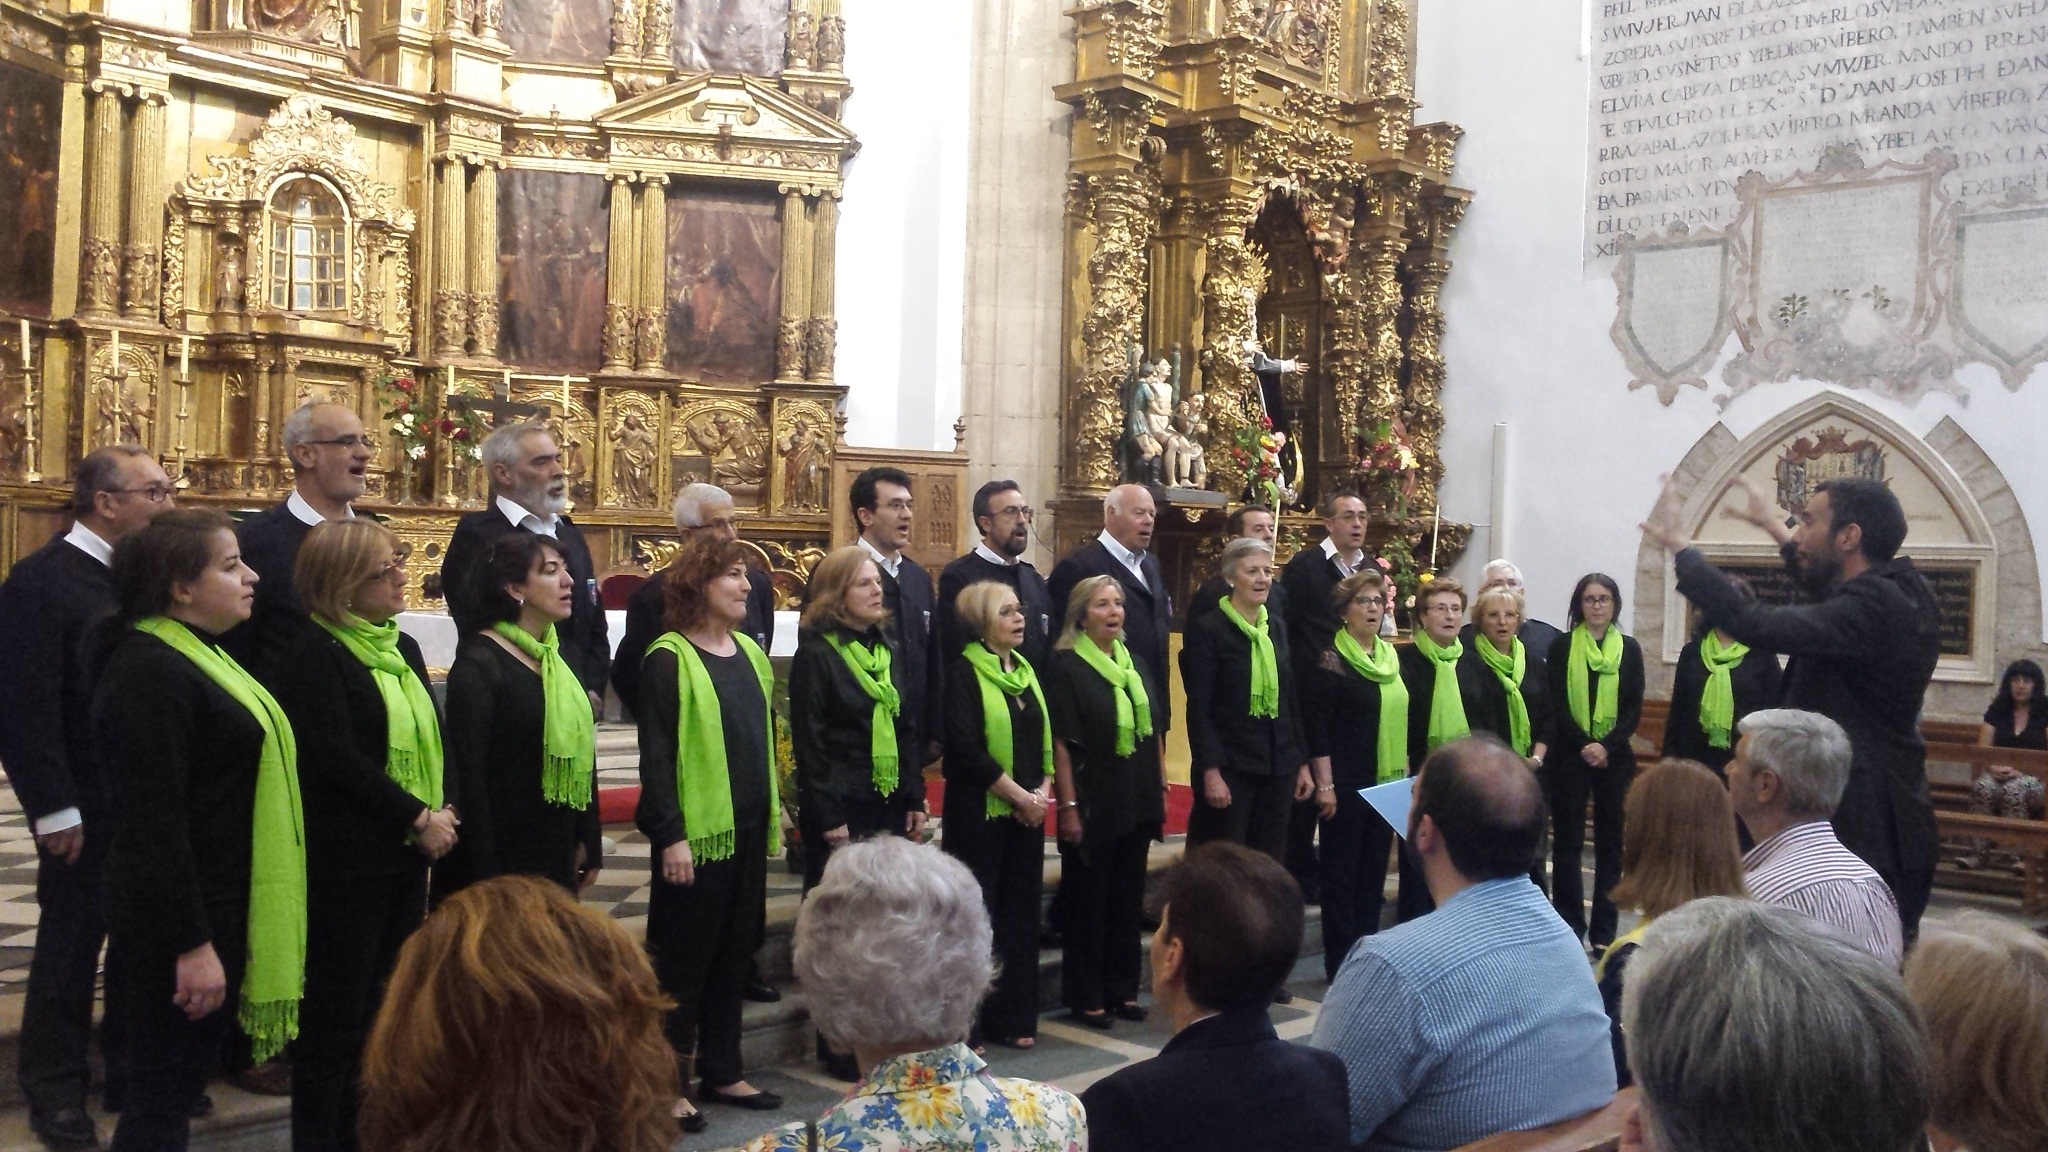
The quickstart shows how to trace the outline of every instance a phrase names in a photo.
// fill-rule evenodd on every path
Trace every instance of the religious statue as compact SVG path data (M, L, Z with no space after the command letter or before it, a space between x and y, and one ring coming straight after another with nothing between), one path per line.
M98 425L98 444L148 444L152 413L148 385L138 374L127 372L116 361L98 391L97 411Z
M621 504L629 506L648 506L654 503L655 468L658 456L656 438L636 410L626 409L611 433L617 499Z
M814 427L807 416L797 415L786 433L777 441L777 448L783 457L784 479L784 507L791 510L824 511L826 503L827 478L823 434Z
M738 495L745 492L757 492L766 475L767 462L763 457L761 441L753 426L725 411L714 411L685 426L689 437L710 461L712 482Z
M811 13L797 9L790 12L785 59L785 68L793 70L805 70L810 67L815 47L815 37Z
M1181 398L1176 408L1171 434L1166 446L1167 468L1170 487L1201 490L1207 487L1207 471L1204 448L1200 439L1208 433L1208 424L1200 396L1191 395Z
M1255 495L1262 497L1267 506L1279 511L1295 503L1300 494L1301 473L1298 452L1294 452L1287 433L1278 429L1262 434L1259 441L1260 460L1259 475L1272 477L1258 483Z
M1299 18L1295 8L1294 0L1274 0L1268 9L1261 37L1270 44L1285 51L1293 45L1298 28Z
M1261 409L1270 428L1279 435L1281 455L1277 462L1278 471L1284 475L1298 475L1303 471L1298 446L1292 443L1292 423L1286 405L1282 377L1303 372L1299 361L1292 358L1277 361L1268 355L1259 339L1255 336L1245 341L1246 366L1257 376L1260 383L1259 394Z
M233 236L222 241L219 255L215 307L216 312L238 312L242 310L244 295L243 255L242 248Z

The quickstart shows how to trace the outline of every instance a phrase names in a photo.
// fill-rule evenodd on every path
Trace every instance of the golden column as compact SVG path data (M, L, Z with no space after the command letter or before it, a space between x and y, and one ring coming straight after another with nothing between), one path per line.
M97 82L91 86L89 178L82 271L83 311L95 315L112 316L119 308L122 201L121 171L122 155L122 98L117 88Z
M629 371L633 364L634 300L637 292L637 207L630 176L616 173L611 178L606 310L603 339L603 372L610 373Z
M811 306L806 325L806 378L816 382L831 382L834 378L836 346L835 296L837 203L840 192L828 188L820 193L816 208L811 249Z
M640 200L640 271L635 346L635 368L642 372L660 372L665 358L666 294L666 180L660 177L650 177L643 182Z
M153 323L157 320L161 281L161 257L164 215L162 187L166 93L144 91L135 111L130 140L127 194L127 241L125 253L124 315L131 320Z
M497 278L498 260L498 202L497 163L487 161L478 167L469 187L467 199L467 254L469 329L475 357L495 360L499 341L500 314Z
M440 160L437 166L437 218L435 232L435 290L432 307L434 356L443 360L464 356L468 312L464 257L467 238L464 225L467 177L464 162L451 156Z
M782 288L777 350L777 378L786 381L802 380L805 375L805 335L812 290L809 250L808 212L802 188L785 184L780 190L784 196L782 220Z
M1437 484L1443 469L1439 442L1444 419L1441 397L1446 371L1442 345L1445 321L1439 293L1452 266L1448 256L1449 238L1462 218L1467 201L1454 196L1425 197L1420 207L1416 240L1404 260L1410 283L1410 332L1407 348L1409 371L1408 402L1404 418L1417 457L1419 482L1415 499L1415 507L1435 506Z
M1363 281L1359 288L1364 310L1365 340L1362 409L1354 426L1369 436L1380 423L1390 423L1401 415L1403 400L1401 371L1404 353L1399 326L1403 302L1399 277L1400 262L1408 245L1404 233L1412 193L1409 178L1396 172L1368 176L1361 199L1361 220L1358 232Z

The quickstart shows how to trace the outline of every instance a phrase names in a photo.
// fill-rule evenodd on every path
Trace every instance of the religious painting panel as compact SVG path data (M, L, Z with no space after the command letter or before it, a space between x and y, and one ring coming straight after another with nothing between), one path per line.
M780 202L771 191L756 193L686 187L668 199L666 282L666 368L686 378L708 382L759 383L774 379L780 308L781 243Z
M501 322L497 354L504 361L537 370L587 372L602 366L602 321L605 311L609 229L605 180L599 175L511 169L499 178L499 286Z
M501 34L517 59L567 63L600 63L610 53L613 0L506 0Z
M50 315L61 116L62 81L0 60L0 311L44 317Z
M697 401L679 410L670 434L672 472L676 485L694 482L713 483L729 491L739 508L763 507L769 467L769 432L756 405L744 401L720 399Z
M762 76L780 75L784 59L789 0L675 0L671 55L677 67L690 72L717 71Z
M606 391L602 402L605 436L602 445L604 482L601 502L610 507L653 511L663 505L667 486L662 483L660 433L662 425L661 397L637 391Z

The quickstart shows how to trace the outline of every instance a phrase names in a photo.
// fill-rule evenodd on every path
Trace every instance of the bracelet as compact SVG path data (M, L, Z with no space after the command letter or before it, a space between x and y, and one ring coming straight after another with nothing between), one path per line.
M1323 785L1318 787L1314 790L1318 793L1332 793L1336 790L1334 785Z
M1058 808L1063 811L1077 809L1078 805L1078 801L1061 801Z

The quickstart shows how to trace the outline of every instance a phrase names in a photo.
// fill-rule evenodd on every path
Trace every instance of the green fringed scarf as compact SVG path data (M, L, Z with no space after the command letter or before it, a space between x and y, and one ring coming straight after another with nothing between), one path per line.
M274 698L227 654L201 641L185 624L159 615L138 621L135 626L180 653L253 716L264 732L259 758L253 811L246 963L240 991L239 1023L253 1043L254 1059L261 1064L297 1036L307 945L306 864L294 732Z
M545 800L552 804L580 809L589 805L593 795L595 756L595 719L586 690L561 655L557 629L551 623L544 638L538 641L511 622L493 624L494 633L508 640L539 665L544 697L544 745L543 792Z
M1415 647L1434 664L1434 677L1427 735L1427 747L1431 752L1443 744L1469 736L1470 730L1457 680L1456 667L1463 653L1463 643L1454 639L1449 645L1439 646L1424 632L1417 630L1414 635Z
M1379 686L1379 719L1376 749L1376 783L1383 784L1408 776L1408 725L1409 693L1400 677L1398 654L1393 645L1376 635L1372 638L1374 646L1370 654L1345 628L1336 631L1334 649L1345 662L1361 676Z
M1529 714L1520 686L1526 674L1527 662L1525 645L1518 637L1512 640L1510 653L1502 654L1493 643L1483 637L1475 637L1474 647L1487 667L1495 674L1503 689L1508 705L1509 743L1519 756L1528 756L1533 745Z
M1602 642L1596 645L1585 624L1572 628L1567 669L1567 701L1570 714L1582 732L1595 741L1603 740L1613 729L1618 717L1618 672L1623 649L1622 635L1618 627L1610 625ZM1588 675L1598 675L1599 681L1589 710Z
M874 703L871 727L871 778L878 795L891 796L899 786L899 755L894 721L901 711L900 694L892 679L892 653L886 641L879 640L871 646L858 641L847 642L833 632L826 632L825 640L843 659L861 689Z
M409 794L435 810L443 806L444 751L434 702L427 688L411 670L398 648L399 626L394 618L379 626L351 616L345 626L316 615L312 618L368 669L380 695L387 719L387 745L386 774Z
M1749 651L1748 646L1734 640L1723 646L1716 632L1710 631L1702 639L1700 649L1701 659L1709 674L1702 693L1699 718L1709 746L1721 749L1731 748L1734 725L1734 698L1731 673L1734 668L1740 665Z
M1279 707L1279 679L1275 650L1268 626L1269 614L1265 605L1260 605L1255 622L1247 622L1235 608L1229 596L1224 596L1219 601L1222 614L1249 640L1251 649L1251 665L1249 714L1254 717L1277 718Z
M678 633L668 632L651 644L649 651L664 650L673 653L677 661L678 693L676 788L692 858L697 864L731 859L736 850L736 823L722 722L722 708L708 672L695 646ZM780 807L773 761L775 744L772 718L773 673L767 657L752 638L736 631L731 634L739 650L746 655L760 683L767 722L768 784L768 856L780 852Z
M976 672L984 718L984 733L989 753L1001 768L1004 776L1014 776L1014 750L1010 698L1020 697L1027 689L1036 701L1041 712L1043 773L1048 778L1053 775L1052 737L1047 706L1033 668L1021 653L1013 653L1017 667L1007 672L1002 669L1000 658L981 641L966 645L962 655ZM985 816L992 819L1010 816L1014 808L991 788L986 794Z
M1134 753L1137 740L1152 735L1153 725L1148 692L1122 638L1114 639L1111 653L1104 653L1092 638L1082 636L1073 646L1076 654L1114 688L1118 731L1115 755L1126 758Z

